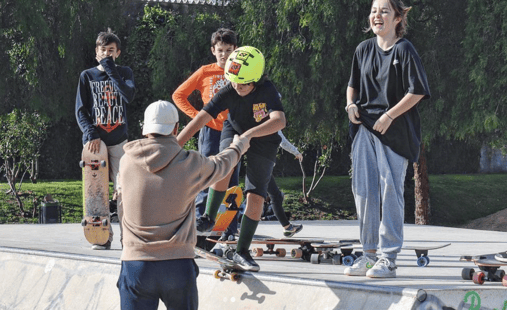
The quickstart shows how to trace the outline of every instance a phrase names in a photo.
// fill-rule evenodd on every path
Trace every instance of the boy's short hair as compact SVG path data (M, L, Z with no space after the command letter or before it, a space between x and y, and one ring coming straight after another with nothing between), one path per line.
M219 42L223 42L221 43L237 46L237 40L236 33L233 31L229 29L223 28L219 28L217 31L212 34L211 39L211 46L213 47Z
M96 46L104 46L108 45L112 43L116 43L118 51L119 50L121 50L121 42L118 36L112 32L111 28L108 28L106 32L100 32L98 35L96 42Z

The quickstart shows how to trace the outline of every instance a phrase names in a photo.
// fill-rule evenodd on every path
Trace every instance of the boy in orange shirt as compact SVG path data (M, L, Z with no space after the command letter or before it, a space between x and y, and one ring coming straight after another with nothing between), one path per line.
M189 95L195 90L199 90L204 105L208 104L215 94L228 83L224 76L224 67L229 56L237 47L237 38L235 33L230 29L220 28L211 35L211 52L216 58L217 62L212 64L206 65L200 68L182 84L175 91L172 96L173 101L178 108L192 119L200 112L192 106L188 99ZM198 142L199 153L207 157L218 154L219 150L220 139L223 123L227 121L228 110L220 113L217 118L210 121L200 130ZM199 217L204 213L206 204L208 197L208 188L200 193L196 198L196 216ZM239 184L239 165L235 171L228 186L230 187ZM235 227L231 227L234 232Z

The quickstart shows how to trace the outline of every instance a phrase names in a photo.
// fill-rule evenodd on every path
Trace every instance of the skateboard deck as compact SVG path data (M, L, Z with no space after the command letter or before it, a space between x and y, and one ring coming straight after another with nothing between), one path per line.
M462 261L470 261L480 268L477 272L472 268L462 268L462 279L467 280L472 280L476 284L482 285L485 281L496 282L502 282L502 285L507 287L507 278L506 274L504 270L500 269L500 267L507 266L507 263L499 261L495 259L495 254L485 254L487 255L467 256L463 256L459 259Z
M216 236L220 237L225 230L226 230L237 214L239 210L239 206L241 205L243 198L243 194L242 189L238 186L233 186L226 191L226 194L223 200L223 204L225 205L225 209L218 213L215 222L215 226L208 236Z
M258 239L253 239L251 243L254 247L251 248L251 252L253 257L260 257L266 254L272 254L278 257L285 257L287 254L286 249L280 248L275 249L275 245L295 245L300 246L291 250L291 258L301 258L307 261L311 260L311 254L316 253L311 243L322 243L325 241L321 239L312 239L274 238L260 238ZM208 239L208 241L225 245L227 245L230 249L223 252L226 257L237 241L226 241L212 240ZM255 245L265 245L267 248L257 247Z
M332 242L316 243L312 243L311 245L317 253L312 253L310 257L310 262L313 264L319 264L323 261L329 261L335 265L341 265L352 266L355 260L362 255L361 251L354 251L353 245L361 242L357 239L345 239L337 241Z
M81 223L84 229L84 233L87 240L90 244L102 245L108 242L110 232L109 205L109 173L107 147L101 140L99 153L94 154L88 151L88 146L89 142L84 146L80 163L83 175L83 219Z
M226 279L230 279L231 281L235 282L239 280L240 276L239 272L245 271L242 266L230 260L216 255L203 249L198 247L194 247L194 252L197 256L201 257L218 264L220 268L214 272L214 277L218 279L222 278Z
M241 205L243 198L243 193L241 187L237 186L233 186L227 190L221 206L218 213L215 221L215 225L211 232L201 232L197 231L197 246L207 251L211 250L214 244L210 243L208 239L218 239L222 234L228 227L235 217L239 211L239 206Z
M450 243L443 243L445 244L425 245L416 245L404 246L403 245L402 250L414 250L417 257L417 265L420 267L425 267L430 263L430 259L428 255L428 251L430 250L434 250L446 247L452 244Z

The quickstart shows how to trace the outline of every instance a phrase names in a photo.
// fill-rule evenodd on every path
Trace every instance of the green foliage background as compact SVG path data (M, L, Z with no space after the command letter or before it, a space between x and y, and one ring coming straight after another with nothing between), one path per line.
M329 174L346 174L348 170L347 118L343 109L352 56L357 44L373 35L362 31L366 27L371 1L301 0L239 0L226 7L207 5L155 5L132 0L101 1L97 0L47 1L43 0L0 0L0 72L0 115L10 113L14 108L36 111L50 118L51 124L41 157L41 178L80 178L77 163L81 149L80 132L74 117L75 92L80 71L96 65L94 51L96 34L110 27L122 38L122 54L118 62L133 68L137 89L136 99L128 108L130 139L140 138L140 125L145 107L156 99L171 100L172 93L196 68L214 61L210 49L210 34L219 27L229 27L239 32L239 45L253 45L262 50L267 60L267 72L282 95L289 125L285 130L286 136L304 151L306 169L310 171L316 158L329 155L321 153L324 146L334 144ZM480 147L484 141L501 146L507 142L507 97L505 93L507 63L507 2L499 0L452 0L446 1L424 0L404 0L410 6L408 39L416 46L428 74L432 98L420 104L424 139L431 160L430 169L441 172L475 172L477 165L476 151L468 157L468 149ZM471 165L455 165L446 169L447 164L453 157L432 156L430 152L444 148L451 141L460 147L457 151ZM277 173L299 174L299 167L290 156L282 156L277 167ZM202 103L195 93L190 99L197 108ZM189 119L180 114L183 124Z

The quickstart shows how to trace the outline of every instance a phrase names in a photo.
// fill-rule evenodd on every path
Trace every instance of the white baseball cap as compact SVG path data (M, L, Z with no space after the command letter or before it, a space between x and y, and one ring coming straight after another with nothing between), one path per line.
M144 116L144 121L142 135L152 134L169 135L173 130L176 124L179 120L178 113L176 107L171 103L167 101L159 100L152 103L146 108Z

